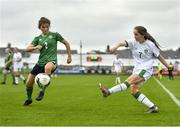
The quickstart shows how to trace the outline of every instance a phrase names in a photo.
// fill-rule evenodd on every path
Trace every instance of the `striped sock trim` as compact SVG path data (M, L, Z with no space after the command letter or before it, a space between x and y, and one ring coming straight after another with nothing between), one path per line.
M146 97L144 97L141 102L142 103Z
M119 85L121 89L122 92L123 90L123 89L121 85Z
M126 80L124 83L127 87L127 89L130 85Z
M134 96L136 99L140 96L141 92L138 91Z

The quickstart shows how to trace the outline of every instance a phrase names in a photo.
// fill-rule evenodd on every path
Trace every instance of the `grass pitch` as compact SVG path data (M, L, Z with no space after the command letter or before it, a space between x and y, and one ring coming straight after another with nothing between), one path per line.
M96 75L61 75L56 78L52 78L51 84L48 88L45 95L44 99L40 102L35 101L35 97L37 96L39 88L36 86L34 87L33 98L33 102L30 106L26 107L22 106L26 97L25 87L22 82L17 86L12 85L11 77L8 77L7 85L0 85L0 126L9 125L21 125L34 126L38 125L47 126L45 125L54 126L60 125L67 126L77 125L80 126L84 126L88 125L93 126L115 126L119 125L128 126L139 126L137 125L146 126L146 125L151 126L155 125L158 126L167 126L180 125L180 109L171 99L168 95L158 84L153 78L146 82L144 86L141 88L141 92L145 94L148 98L158 106L160 110L160 112L156 114L147 114L143 113L148 109L144 105L140 103L130 95L130 91L129 89L121 93L114 94L107 98L103 98L98 88L99 81L109 87L114 86L114 76ZM180 101L180 77L175 77L175 80L169 81L167 77L164 77L161 81ZM128 77L122 76L121 79L123 81ZM2 75L0 75L0 80L2 80Z

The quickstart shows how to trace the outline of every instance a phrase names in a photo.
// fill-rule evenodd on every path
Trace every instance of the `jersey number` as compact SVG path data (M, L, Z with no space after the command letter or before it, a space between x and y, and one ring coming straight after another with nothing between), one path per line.
M139 52L139 56L141 59L142 55L142 52Z
M45 49L48 49L47 42L43 43L45 44Z

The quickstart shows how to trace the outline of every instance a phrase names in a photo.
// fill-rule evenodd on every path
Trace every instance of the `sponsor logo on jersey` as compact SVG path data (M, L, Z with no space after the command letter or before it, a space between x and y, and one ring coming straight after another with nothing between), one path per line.
M145 49L144 52L146 55L148 53L148 49Z
M51 35L49 35L48 38L51 39L54 37Z

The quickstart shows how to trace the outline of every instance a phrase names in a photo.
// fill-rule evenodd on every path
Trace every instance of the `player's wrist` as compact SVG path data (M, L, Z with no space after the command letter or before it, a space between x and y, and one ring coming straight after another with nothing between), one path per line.
M71 55L68 55L68 59L71 59Z

